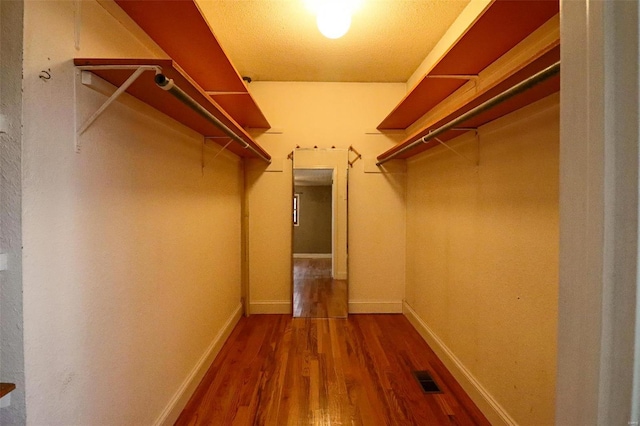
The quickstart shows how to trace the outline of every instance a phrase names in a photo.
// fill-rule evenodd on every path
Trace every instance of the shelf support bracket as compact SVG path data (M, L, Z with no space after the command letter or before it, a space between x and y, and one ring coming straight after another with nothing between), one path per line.
M475 165L479 166L480 162L480 136L479 131L477 127L453 127L449 130L454 131L465 131L463 132L473 131L475 139L476 145L476 151L477 155L476 156L477 160L475 161ZM447 147L449 147L437 138L433 138Z
M223 146L218 151L214 156L212 159L212 161L216 159L233 141L233 139L227 136L205 136L203 140L202 164L203 171L205 166L204 159L204 147L206 144L207 140L222 139L228 139L228 142Z
M353 152L357 155L356 156L353 160L349 160L348 163L350 167L354 167L353 166L358 160L362 158L362 156L353 146L349 146L349 152Z
M457 79L468 80L472 80L474 81L479 79L479 75L469 74L471 75L459 74L452 74L450 75L426 75L425 78L447 79Z
M206 91L207 95L212 96L234 95L249 95L249 93L247 92L237 92L239 91L234 92L214 91Z
M157 74L161 73L161 68L157 66L98 66L80 66L76 68L81 70L81 80L83 85L90 85L90 79L86 73L93 70L122 69L122 70L133 69L133 72L121 86L117 88L115 92L76 130L76 152L80 152L80 143L79 138L112 103L122 94L146 71L153 71Z
M437 142L456 154L457 155L462 158L477 166L478 162L473 160L455 149L440 139L436 137L435 136L432 140L436 141Z

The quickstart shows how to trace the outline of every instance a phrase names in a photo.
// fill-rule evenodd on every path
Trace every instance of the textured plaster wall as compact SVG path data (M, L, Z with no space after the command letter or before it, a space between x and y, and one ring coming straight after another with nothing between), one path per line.
M294 245L293 249L294 253L315 253L324 254L331 253L332 249L331 245L332 225L332 186L295 186L295 193L299 195L299 225L295 226L293 231Z
M110 106L81 137L81 152L75 153L74 134L78 125L104 102L107 97L82 85L75 88L73 57L155 57L151 50L94 1L81 1L81 26L74 27L76 1L27 1L25 5L24 124L23 171L24 316L27 419L32 424L99 424L103 425L152 424L164 418L176 396L212 346L222 329L240 308L242 166L236 157L226 153L214 159L217 149L206 147L202 158L202 137L128 96ZM44 69L52 78L39 78ZM80 41L79 51L74 46L77 34Z
M14 383L18 386L11 394L11 406L0 409L0 424L7 425L24 424L26 419L24 396L25 389L24 374L22 290L22 269L21 190L22 90L23 1L1 1L0 6L0 61L2 68L0 75L0 113L4 118L4 128L0 129L0 256L6 256L7 269L0 272L0 381Z
M407 227L407 301L422 320L493 399L519 425L548 425L554 423L557 334L559 231L558 227L559 113L558 97L555 95L480 128L479 145L473 136L464 136L451 142L453 147L473 159L480 158L478 166L442 147L431 150L408 163Z
M251 302L255 309L287 312L291 306L291 206L292 180L291 161L285 157L297 147L327 149L333 146L344 149L352 145L364 156L349 169L348 207L349 255L349 296L351 312L400 312L404 293L405 237L405 175L401 173L382 173L373 165L376 156L396 143L391 137L372 133L376 126L404 95L405 84L253 82L249 88L277 133L257 135L258 140L274 157L273 165L264 173L265 165L250 164L247 172L249 217L250 284Z

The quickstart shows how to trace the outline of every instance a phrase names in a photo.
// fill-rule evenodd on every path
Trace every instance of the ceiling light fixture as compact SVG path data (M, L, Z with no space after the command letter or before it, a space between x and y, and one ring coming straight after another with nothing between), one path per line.
M351 21L351 14L345 8L337 7L326 7L317 13L316 21L319 31L326 37L332 39L336 39L341 37L347 33L350 27Z
M347 33L350 27L352 14L359 8L363 0L305 0L308 8L316 14L316 20L319 31L326 37L332 39L336 39L341 37Z

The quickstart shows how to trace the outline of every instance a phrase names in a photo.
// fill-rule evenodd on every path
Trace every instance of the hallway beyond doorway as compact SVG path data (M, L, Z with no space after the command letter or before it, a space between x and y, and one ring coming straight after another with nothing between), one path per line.
M293 317L330 318L346 318L348 313L347 296L347 280L336 280L331 277L331 258L293 258L293 264L294 298Z

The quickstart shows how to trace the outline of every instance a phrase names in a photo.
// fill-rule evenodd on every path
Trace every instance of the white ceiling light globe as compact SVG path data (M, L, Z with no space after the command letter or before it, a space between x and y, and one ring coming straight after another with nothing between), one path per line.
M320 32L326 37L332 39L336 39L341 37L346 34L350 27L351 21L351 15L347 9L336 7L327 7L317 13L317 25Z

